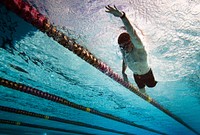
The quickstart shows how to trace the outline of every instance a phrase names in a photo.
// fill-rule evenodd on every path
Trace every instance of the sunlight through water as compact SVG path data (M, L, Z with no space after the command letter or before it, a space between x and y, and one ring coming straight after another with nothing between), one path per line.
M147 88L147 93L155 100L200 133L200 115L200 19L200 0L158 0L154 1L148 0L110 0L99 1L97 0L76 0L72 1L54 0L26 0L41 13L49 18L50 22L79 44L86 48L98 58L107 64L117 73L121 76L122 58L117 42L117 38L120 33L124 31L121 20L105 12L105 5L116 5L120 10L124 11L141 38L148 53L148 62L154 72L158 85L154 88ZM136 95L100 72L95 68L81 59L46 35L19 17L14 13L6 9L4 5L0 4L0 70L0 77L32 87L65 98L71 102L122 118L155 130L172 135L182 134L193 135L193 132ZM1 100L0 105L29 111L85 123L103 127L133 134L156 134L151 132L92 114L30 95L0 86L0 96ZM108 134L108 132L67 124L44 120L27 116L0 111L0 119L16 120L33 124L94 134ZM25 133L49 135L62 133L43 129L33 130L33 128L12 126L1 124L0 129L2 133L13 134L12 130ZM130 82L136 85L133 79L132 71L128 70L127 72Z

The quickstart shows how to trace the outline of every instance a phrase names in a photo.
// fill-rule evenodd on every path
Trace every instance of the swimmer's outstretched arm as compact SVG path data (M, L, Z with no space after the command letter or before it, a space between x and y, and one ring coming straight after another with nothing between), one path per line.
M120 17L121 18L123 23L124 23L126 29L130 36L134 36L134 31L135 31L132 26L130 22L123 11L119 11L115 5L113 6L115 7L112 7L108 5L109 6L104 7L108 10L105 12L112 14L116 17Z
M115 5L112 7L108 5L109 6L104 7L107 9L106 12L112 14L116 17L120 17L122 20L123 24L124 24L126 29L130 36L132 40L133 41L135 42L134 46L138 48L144 47L143 46L143 45L141 41L133 27L130 22L126 16L125 12L121 11L119 11Z

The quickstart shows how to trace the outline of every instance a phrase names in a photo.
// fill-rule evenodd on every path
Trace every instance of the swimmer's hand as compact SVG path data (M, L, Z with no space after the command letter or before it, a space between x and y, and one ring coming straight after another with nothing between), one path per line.
M122 73L124 81L127 82L128 82L128 78L126 74L124 73Z
M106 12L112 14L116 17L120 17L123 16L123 12L119 11L114 4L114 7L112 7L108 5L109 6L105 6L105 8L108 10L104 12Z

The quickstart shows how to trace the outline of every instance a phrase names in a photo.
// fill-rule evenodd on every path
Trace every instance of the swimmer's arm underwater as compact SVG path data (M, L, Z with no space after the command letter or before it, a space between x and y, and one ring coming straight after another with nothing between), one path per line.
M116 17L120 17L121 18L123 23L125 26L125 27L131 38L133 43L134 43L133 45L137 48L143 48L143 47L142 43L135 30L126 16L125 12L121 11L120 12L114 4L114 7L112 7L108 5L109 6L104 7L108 10L105 12L112 14Z
M129 21L125 14L126 13L122 11L122 12L117 9L115 5L113 6L115 7L112 7L108 5L108 6L105 7L108 11L105 12L112 14L116 17L120 17L122 20L128 33L131 35L134 35L134 31L135 31Z
M127 65L123 59L122 66L122 73L124 81L128 82L128 78L126 73L125 72L127 68Z

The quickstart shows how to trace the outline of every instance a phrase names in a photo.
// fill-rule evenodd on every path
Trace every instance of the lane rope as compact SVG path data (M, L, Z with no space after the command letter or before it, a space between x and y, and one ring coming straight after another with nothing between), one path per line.
M77 134L88 135L95 135L93 134L92 134L84 132L78 131L68 130L57 128L45 126L32 124L18 121L7 120L5 119L0 119L0 123L3 124L8 124L10 125L21 126L35 128L49 130L60 132L71 133Z
M100 130L114 133L128 135L134 135L126 132L123 132L111 129L106 128L93 125L81 122L69 120L56 117L52 116L45 115L33 112L23 110L9 107L4 106L0 106L0 110L2 111L18 114L29 116L37 118L41 118L41 119L54 121L63 123L68 124L77 125L75 126L80 126L88 128Z
M53 26L48 19L48 18L43 15L37 11L37 9L31 6L28 2L24 2L23 0L0 0L0 2L4 4L7 8L15 13L29 23L30 23L37 28L48 35L50 37L51 37L61 45L63 46L74 53L85 61L99 70L103 73L111 78L131 91L163 112L181 124L195 133L199 135L200 135L197 131L190 126L180 118L174 114L173 114L168 110L162 106L149 96L141 93L137 88L130 83L126 82L105 63L101 61L101 60L97 58L90 52L82 46L78 44L67 36L62 32L58 30L57 30L56 26Z
M142 125L137 124L131 121L127 120L124 119L110 114L101 112L97 110L87 107L71 102L70 101L59 96L57 96L53 94L47 93L49 92L44 92L40 90L27 86L23 84L14 82L6 79L4 79L0 77L0 85L5 86L3 87L11 88L11 90L14 90L29 94L34 96L42 98L67 106L83 111L88 112L92 114L93 114L106 118L119 122L132 126L149 131L160 134L165 134L161 132L144 126Z

